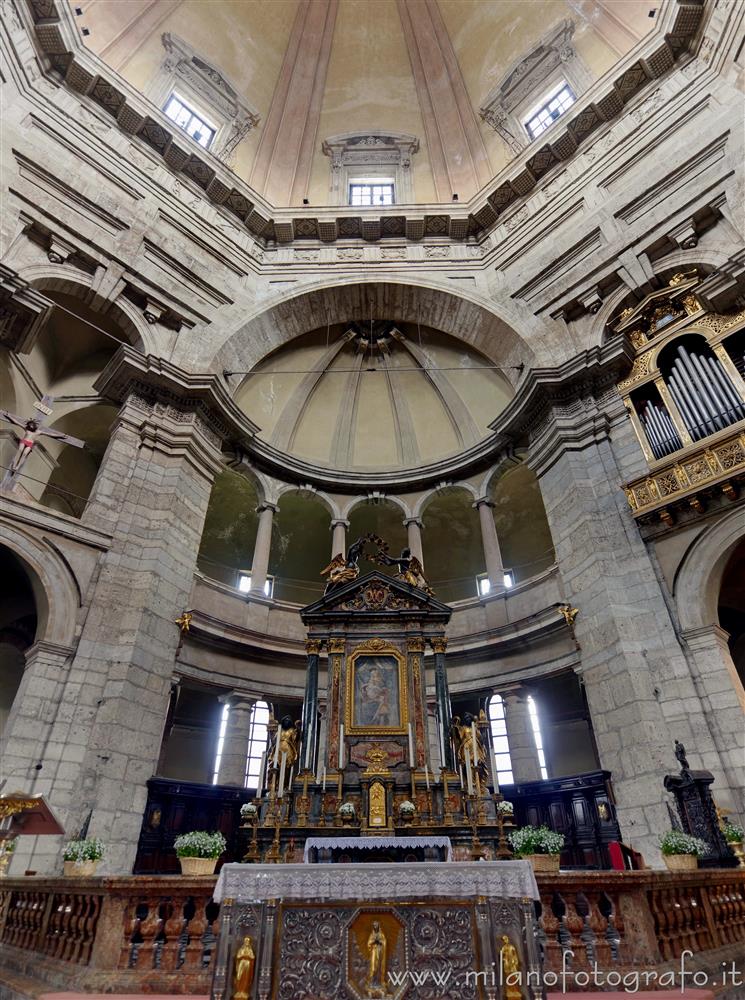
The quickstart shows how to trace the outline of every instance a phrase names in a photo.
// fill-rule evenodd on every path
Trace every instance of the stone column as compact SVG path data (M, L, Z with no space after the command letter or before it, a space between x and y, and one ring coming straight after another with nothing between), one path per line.
M318 677L319 655L322 643L320 639L307 639L306 644L307 662L305 692L301 719L302 743L299 771L308 771L315 774L317 760L318 716Z
M409 518L404 520L404 524L407 530L407 540L408 546L413 556L417 558L424 568L424 562L421 531L423 527L422 521L417 518Z
M338 554L346 554L346 533L349 526L349 521L344 519L334 519L331 523L332 539L331 554L332 558Z
M69 790L56 789L51 802L66 828L74 833L91 810L90 836L99 836L108 846L103 868L110 873L131 872L147 796L147 781L156 770L180 635L174 620L189 609L197 554L214 478L220 469L220 439L208 424L209 414L173 399L177 387L172 386L168 401L159 402L154 388L147 397L135 393L125 396L83 518L111 533L110 549L101 556L98 573L85 598L88 607L75 657L69 672L69 683L78 685L76 713L69 723L71 736L79 741L76 773ZM116 385L121 386L127 354L117 368Z
M441 755L443 766L449 770L454 770L454 761L450 737L452 716L445 658L448 639L444 637L435 637L430 640L435 656L435 689L441 737Z
M253 707L258 699L238 691L234 691L229 694L221 697L220 701L228 704L229 709L218 775L218 784L244 787Z
M527 692L519 688L501 692L504 703L506 728L513 774L516 783L535 781L541 779L540 764L529 712Z
M482 497L473 504L479 515L482 541L487 574L491 587L490 593L504 592L504 570L500 548L492 511L494 504L488 497Z
M273 517L278 508L274 504L266 503L256 509L259 514L259 521L251 569L251 593L263 595L267 577L271 548Z

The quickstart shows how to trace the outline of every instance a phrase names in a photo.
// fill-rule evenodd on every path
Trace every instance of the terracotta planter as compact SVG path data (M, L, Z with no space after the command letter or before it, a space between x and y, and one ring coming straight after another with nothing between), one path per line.
M208 876L214 874L215 869L218 859L214 858L186 857L180 857L179 859L182 871L182 874L192 876Z
M530 861L536 873L545 874L558 874L560 869L560 854L535 854L533 855L525 855L524 859Z
M663 855L663 859L669 871L673 872L684 871L690 871L698 869L698 858L696 855L684 854L676 855Z
M80 862L68 861L63 862L63 874L67 877L89 877L95 875L99 863L98 859Z

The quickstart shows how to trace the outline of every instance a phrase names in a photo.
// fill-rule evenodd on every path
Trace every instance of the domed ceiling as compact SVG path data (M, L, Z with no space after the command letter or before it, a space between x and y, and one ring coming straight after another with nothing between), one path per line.
M410 158L410 181L394 200L420 203L450 201L453 190L468 199L514 157L515 150L480 114L489 96L522 59L531 60L540 45L565 24L569 30L555 51L564 64L575 59L574 87L578 97L636 44L655 24L649 0L427 0L209 0L69 0L83 43L161 109L180 84L174 65L193 54L202 68L228 83L227 102L250 109L256 120L238 138L226 158L215 146L215 153L273 205L300 205L304 196L315 206L342 203L334 200L331 158L324 141L348 132L415 138L417 146Z
M259 437L277 449L314 464L343 470L368 471L419 467L473 447L488 434L488 424L499 414L513 395L508 381L484 356L445 333L428 328L379 321L312 331L269 356L246 377L236 394L236 402L261 429Z

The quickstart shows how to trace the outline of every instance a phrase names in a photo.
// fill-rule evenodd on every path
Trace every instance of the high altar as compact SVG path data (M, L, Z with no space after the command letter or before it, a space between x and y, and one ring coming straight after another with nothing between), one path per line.
M358 578L355 548L336 560L323 598L300 612L308 631L306 688L301 719L270 720L271 740L260 778L258 796L244 826L248 847L242 864L223 867L216 894L223 900L220 946L212 992L213 1000L290 997L294 1000L337 1000L374 997L481 997L531 1000L541 995L533 902L539 896L530 864L510 860L504 829L511 819L502 810L486 718L451 718L446 659L449 608L434 598L415 559L403 553L394 578L377 571ZM323 653L327 656L326 726L320 727L319 669ZM435 692L435 715L428 715L426 689L429 669Z

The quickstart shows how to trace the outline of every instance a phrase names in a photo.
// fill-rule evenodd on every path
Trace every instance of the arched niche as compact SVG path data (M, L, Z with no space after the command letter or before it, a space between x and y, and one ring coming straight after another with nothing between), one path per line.
M330 527L331 515L326 502L312 493L300 489L283 492L279 499L279 508L273 519L272 543L269 564L269 573L275 577L273 596L277 599L305 605L311 603L322 595L324 586L320 573L330 560L331 540Z
M490 495L494 505L492 511L498 536L504 569L512 573L516 583L534 576L555 563L555 553L544 504L536 476L526 464L522 463L509 469L492 483Z
M470 491L462 487L451 487L432 496L422 511L422 543L426 575L439 600L449 602L472 598L478 594L477 577L486 570L478 513L473 507L474 497Z
M247 477L229 469L219 474L214 482L206 516L197 561L198 568L205 576L236 588L240 571L250 571L253 556L258 525L257 507L260 501L257 485Z
M398 554L407 544L407 532L403 523L404 513L401 506L389 498L374 498L361 501L350 509L348 514L349 526L347 533L347 544L368 533L373 533L388 543L390 554ZM359 563L361 576L375 569L384 572L393 572L362 557Z
M731 655L741 683L745 686L745 538L744 536L731 553L724 569L718 601L718 617L720 625L728 635L728 643Z
M17 555L4 545L0 545L0 740L6 724L24 672L26 652L35 640L38 623L36 603L32 581L25 565Z

